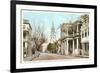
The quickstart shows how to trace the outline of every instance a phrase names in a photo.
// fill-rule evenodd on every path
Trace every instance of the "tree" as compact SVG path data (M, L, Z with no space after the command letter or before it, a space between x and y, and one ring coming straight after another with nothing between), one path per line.
M83 15L80 17L82 22L87 23L89 22L89 16L90 15L87 14Z
M54 48L52 48L52 43L49 43L47 47L47 50L50 51Z
M37 27L34 23L34 28L33 32L34 30L33 35L33 42L35 43L35 47L37 51L38 51L42 50L40 49L42 44L46 42L46 40L47 40L42 27L44 26L37 25Z
M58 43L56 42L52 43L49 43L47 47L47 50L54 53L57 53Z

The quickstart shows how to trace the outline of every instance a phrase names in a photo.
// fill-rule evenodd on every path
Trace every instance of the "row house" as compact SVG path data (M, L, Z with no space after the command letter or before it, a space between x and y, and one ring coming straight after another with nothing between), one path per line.
M89 55L89 16L87 15L82 15L81 18L82 18L81 22L82 20L81 33L81 43L83 51L83 55Z

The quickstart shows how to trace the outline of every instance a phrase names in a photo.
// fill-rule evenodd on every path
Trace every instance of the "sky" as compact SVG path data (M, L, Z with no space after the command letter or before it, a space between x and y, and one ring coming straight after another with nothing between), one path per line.
M60 37L60 28L59 28L62 23L66 23L71 21L72 22L79 19L80 15L83 15L85 13L81 13L67 12L61 12L47 11L40 11L26 10L22 10L23 19L25 19L29 20L29 22L31 25L34 33L34 25L35 25L39 26L37 25L42 26L43 29L45 34L49 41L50 37L52 24L54 24L55 29L56 33L56 39L59 39Z

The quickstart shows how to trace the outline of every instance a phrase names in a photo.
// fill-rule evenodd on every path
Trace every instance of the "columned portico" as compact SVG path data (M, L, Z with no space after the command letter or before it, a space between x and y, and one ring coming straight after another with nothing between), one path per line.
M66 55L84 55L84 54L88 56L89 54L89 22L88 18L89 20L88 15L84 15L81 17L86 17L86 20L84 19L83 18L81 22L81 20L74 21L76 22L63 23L61 27L61 41L65 41L62 43L66 43L64 45L65 48L63 48Z
M62 47L61 52L61 54L65 54L63 53L64 47L64 42L62 42L62 46L60 47Z
M77 42L76 49L76 54L79 54L79 38L80 37L76 37L76 44ZM79 27L77 23L77 36L79 35Z
M65 46L66 49L64 50L66 50L65 54L68 55L68 51L69 47L68 38L66 38L65 42L66 48ZM67 30L67 37L69 35L68 32L68 27Z
M76 38L77 42L76 51L77 49L76 54L79 54L79 38L78 37Z
M75 37L73 38L67 38L63 40L62 45L62 51L63 49L62 53L66 55L72 54L73 55L78 55L80 51L80 46L79 48L80 43L79 45L80 41L79 43L79 37Z
M69 24L63 24L62 31L62 33L65 33L61 35L65 37L62 37L61 41L62 40L64 44L64 49L63 47L65 55L77 55L81 54L81 44L80 46L81 42L80 44L81 38L80 40L82 32L80 35L80 31L81 23L80 21L76 21L76 22L72 24L74 25ZM66 25L66 29L65 26Z

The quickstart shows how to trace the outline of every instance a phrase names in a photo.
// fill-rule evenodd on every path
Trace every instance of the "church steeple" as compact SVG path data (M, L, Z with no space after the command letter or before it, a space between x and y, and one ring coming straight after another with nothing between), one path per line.
M55 32L54 21L52 21L51 31L51 35L50 42L53 43L54 42L56 37Z

